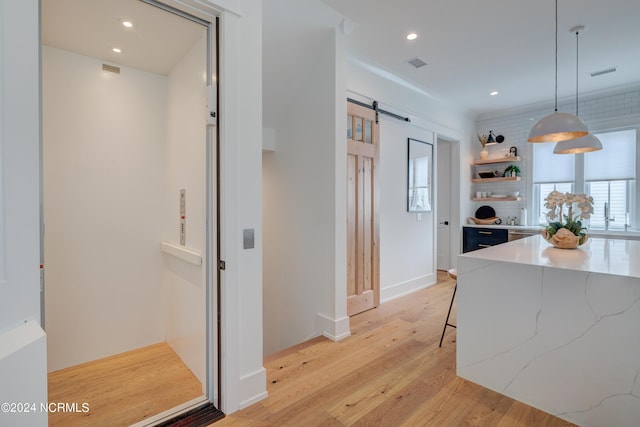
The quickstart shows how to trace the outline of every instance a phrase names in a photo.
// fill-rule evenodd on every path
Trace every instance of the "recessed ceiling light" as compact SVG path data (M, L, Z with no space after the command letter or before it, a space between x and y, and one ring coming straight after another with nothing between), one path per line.
M499 94L499 92L497 91L494 91L490 92L491 97L492 96L495 96Z
M407 40L414 40L419 36L415 33L410 33L406 36Z
M133 23L132 22L127 20L124 20L121 22L123 26L127 28L131 28L133 27Z
M112 51L115 53L122 53L122 50L119 48L115 47L111 49L113 50Z

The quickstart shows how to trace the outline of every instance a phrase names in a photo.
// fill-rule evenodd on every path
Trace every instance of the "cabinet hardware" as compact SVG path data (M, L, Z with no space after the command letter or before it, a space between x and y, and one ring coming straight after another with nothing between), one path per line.
M479 247L486 248L490 247L493 245L482 244L478 244Z
M493 232L483 231L479 231L478 233L480 234L491 235L493 234Z

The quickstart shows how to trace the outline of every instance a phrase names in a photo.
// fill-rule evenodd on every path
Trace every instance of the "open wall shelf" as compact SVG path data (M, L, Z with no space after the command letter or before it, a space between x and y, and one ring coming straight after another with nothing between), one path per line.
M521 177L517 176L519 177L505 177L483 178L476 178L472 179L472 182L477 183L490 183L494 182L515 181L520 181Z
M522 200L521 197L514 197L508 196L510 197L489 197L479 198L475 197L471 199L474 201L479 201L483 202L488 201L497 201L495 202L502 201L518 201Z
M517 157L510 157L498 158L482 160L474 160L473 165L481 165L499 163L509 163L522 161L520 156L515 156Z

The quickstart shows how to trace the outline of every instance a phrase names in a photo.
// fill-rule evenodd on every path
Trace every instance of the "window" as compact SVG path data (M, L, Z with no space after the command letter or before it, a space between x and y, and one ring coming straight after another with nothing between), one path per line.
M630 220L634 213L633 204L636 173L636 129L619 131L596 134L603 144L603 150L588 154L584 156L585 171L584 169L585 192L594 198L594 212L589 225L592 230L625 230L630 224Z
M631 180L621 180L617 181L594 181L586 183L586 192L594 198L594 212L591 217L590 222L590 228L596 230L625 230L625 225L629 226L631 212L630 195L630 189L633 185Z
M538 184L534 186L534 190L536 207L536 212L540 212L538 220L538 224L546 224L548 220L546 217L548 210L545 206L545 199L550 192L557 191L562 193L573 192L573 183L544 183L542 184Z
M544 206L544 200L551 191L586 193L594 198L594 211L587 226L593 230L626 230L630 228L638 229L639 210L637 206L636 188L637 162L636 139L637 129L605 132L595 134L603 143L603 150L581 155L553 155L554 144L533 144L533 176L534 212L538 213L540 223L546 223L546 210Z
M571 155L557 155L553 153L554 144L549 144L537 143L533 145L534 149L533 161L534 203L534 212L538 212L538 224L547 224L546 212L549 210L544 207L545 203L545 199L550 192L555 190L561 192L574 192L575 161Z

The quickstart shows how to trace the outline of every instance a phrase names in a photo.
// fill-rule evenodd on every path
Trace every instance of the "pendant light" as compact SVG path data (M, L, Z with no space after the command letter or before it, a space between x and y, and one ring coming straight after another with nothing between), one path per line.
M565 141L561 141L557 143L554 149L554 154L576 154L601 150L602 149L602 145L599 139L594 134L590 134L586 136ZM578 41L580 31L584 31L585 27L581 25L577 25L569 30L570 33L575 33L576 37L576 116L578 116L578 96L579 92L578 88L579 78L579 45Z
M533 143L546 142L555 142L569 140L587 135L589 133L586 124L577 117L569 113L557 112L557 105L558 69L558 0L555 0L555 108L553 113L544 117L533 126L529 133L528 141Z

